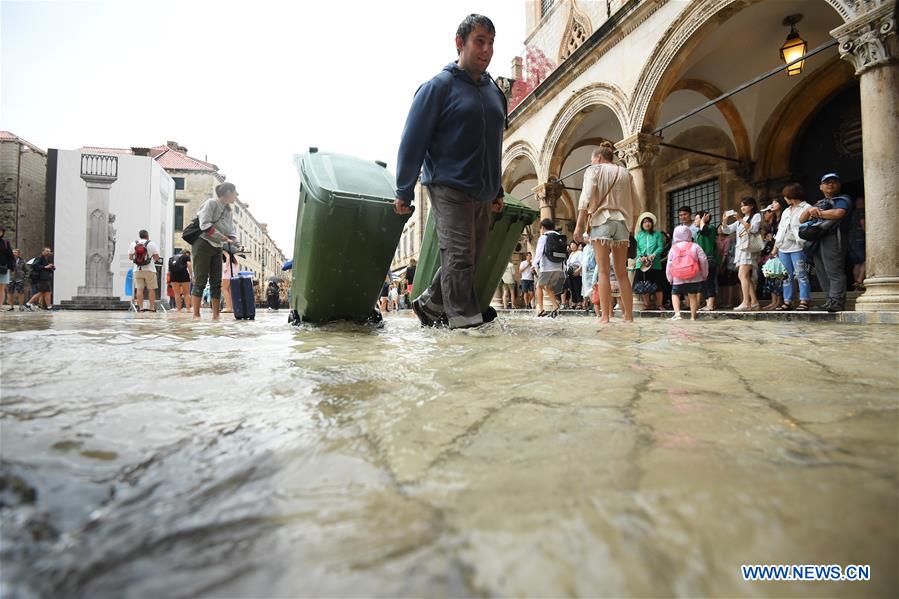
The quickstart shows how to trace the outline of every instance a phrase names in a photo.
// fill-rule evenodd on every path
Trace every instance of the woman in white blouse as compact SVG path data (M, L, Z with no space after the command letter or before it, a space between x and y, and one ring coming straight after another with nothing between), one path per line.
M794 278L798 282L800 303L796 306L797 311L808 311L811 298L811 284L808 271L808 259L804 253L802 241L798 236L799 220L802 214L812 207L804 201L804 190L800 184L796 183L786 186L783 190L783 195L789 205L783 212L771 255L779 258L786 268L788 275L783 282L783 295L785 303L778 310L782 311L791 309L794 289Z
M756 200L751 197L745 197L740 204L741 219L733 209L725 213L725 221L721 223L720 230L727 234L736 233L736 245L734 261L738 268L738 273L742 294L742 302L733 310L738 311L756 310L760 308L753 282L753 275L757 268L759 257L764 245L760 232L762 219Z

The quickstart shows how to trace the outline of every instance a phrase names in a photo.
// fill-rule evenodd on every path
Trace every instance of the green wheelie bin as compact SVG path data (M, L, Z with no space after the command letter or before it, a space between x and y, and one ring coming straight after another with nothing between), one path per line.
M290 322L297 325L304 322L321 323L337 320L349 320L357 322L381 321L376 305L408 215L398 216L394 211L395 179L384 163L364 160L353 156L322 152L312 147L307 153L294 156L300 176L300 189L292 272Z
M514 249L520 238L525 226L532 224L539 215L538 211L528 207L506 193L504 200L504 210L498 214L491 214L491 224L482 255L475 269L474 281L476 295L482 311L486 311L490 304ZM440 265L440 254L433 209L429 214L416 271L412 294L413 299L419 297L430 284Z

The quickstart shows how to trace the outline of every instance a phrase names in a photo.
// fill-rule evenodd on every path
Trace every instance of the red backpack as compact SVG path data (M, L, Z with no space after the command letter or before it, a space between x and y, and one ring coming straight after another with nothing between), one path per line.
M150 262L150 257L147 248L149 241L144 242L138 241L135 245L133 261L137 266L147 266Z
M671 272L674 278L685 280L693 279L700 271L700 263L693 250L694 242L678 242L672 248L669 257L669 262L671 266Z

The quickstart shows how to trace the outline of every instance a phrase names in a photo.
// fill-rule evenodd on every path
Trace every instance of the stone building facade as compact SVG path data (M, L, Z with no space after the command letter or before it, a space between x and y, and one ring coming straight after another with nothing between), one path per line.
M46 189L47 167L47 152L30 143L10 132L0 130L0 221L6 228L5 238L22 251L22 256L28 259L37 256L50 237L45 230L47 196Z
M896 55L896 1L892 0L544 0L527 2L527 59L513 86L510 125L504 141L503 178L505 189L559 222L568 233L573 231L581 174L558 180L589 163L590 152L604 139L615 143L620 161L633 175L647 208L657 214L661 226L669 230L678 204L711 210L716 217L748 195L765 201L776 196L786 182L800 181L814 202L821 174L835 170L841 173L847 193L866 197L868 276L857 310L899 310L899 245L889 227L899 219L899 172L894 166L899 150L899 66ZM790 30L787 17L801 15L796 27L810 52L797 76L789 76L779 52ZM709 102L769 72L773 75L713 104ZM707 108L683 119L678 118L707 103Z
M105 148L89 147L82 150L100 153L146 155L154 158L175 181L175 199L174 250L176 254L189 247L180 236L184 228L192 221L205 201L214 195L215 187L227 179L215 164L188 155L186 147L174 141L169 141L164 145L147 148L136 147L128 148ZM237 254L239 270L255 272L258 280L263 283L270 277L280 274L280 268L285 259L283 253L268 233L267 226L254 217L247 203L239 200L234 209L238 240L242 250ZM257 290L265 286L261 284Z

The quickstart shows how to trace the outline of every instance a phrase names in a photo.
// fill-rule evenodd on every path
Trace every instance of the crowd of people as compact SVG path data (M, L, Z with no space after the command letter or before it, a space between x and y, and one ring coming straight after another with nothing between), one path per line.
M32 311L36 309L53 310L52 295L52 283L55 267L51 248L45 247L38 256L26 261L18 248L13 248L10 242L5 237L5 227L0 224L0 309L7 311L14 311L17 303L20 311Z
M721 224L713 224L711 213L682 206L677 211L678 222L671 234L657 229L658 218L650 212L642 212L635 221L636 234L620 231L619 240L627 234L626 277L646 310L674 310L673 319L681 319L681 308L687 305L694 320L698 313L731 306L734 311L794 311L823 310L834 312L845 309L847 289L863 290L865 273L865 232L864 199L842 194L839 174L829 173L820 178L821 199L813 204L806 201L806 192L798 182L783 187L782 194L760 209L756 198L744 197L734 209L725 211ZM583 233L583 242L573 241L562 251L563 240L551 219L541 220L535 258L530 252L521 255L517 267L510 261L502 277L501 294L503 307L533 309L538 316L557 317L560 309L595 311L600 318L600 275L608 272L611 306L621 309L621 283L613 263L605 272L597 260L595 247L617 246L607 230ZM811 303L815 280L827 299L815 307ZM771 300L762 307L760 298Z

